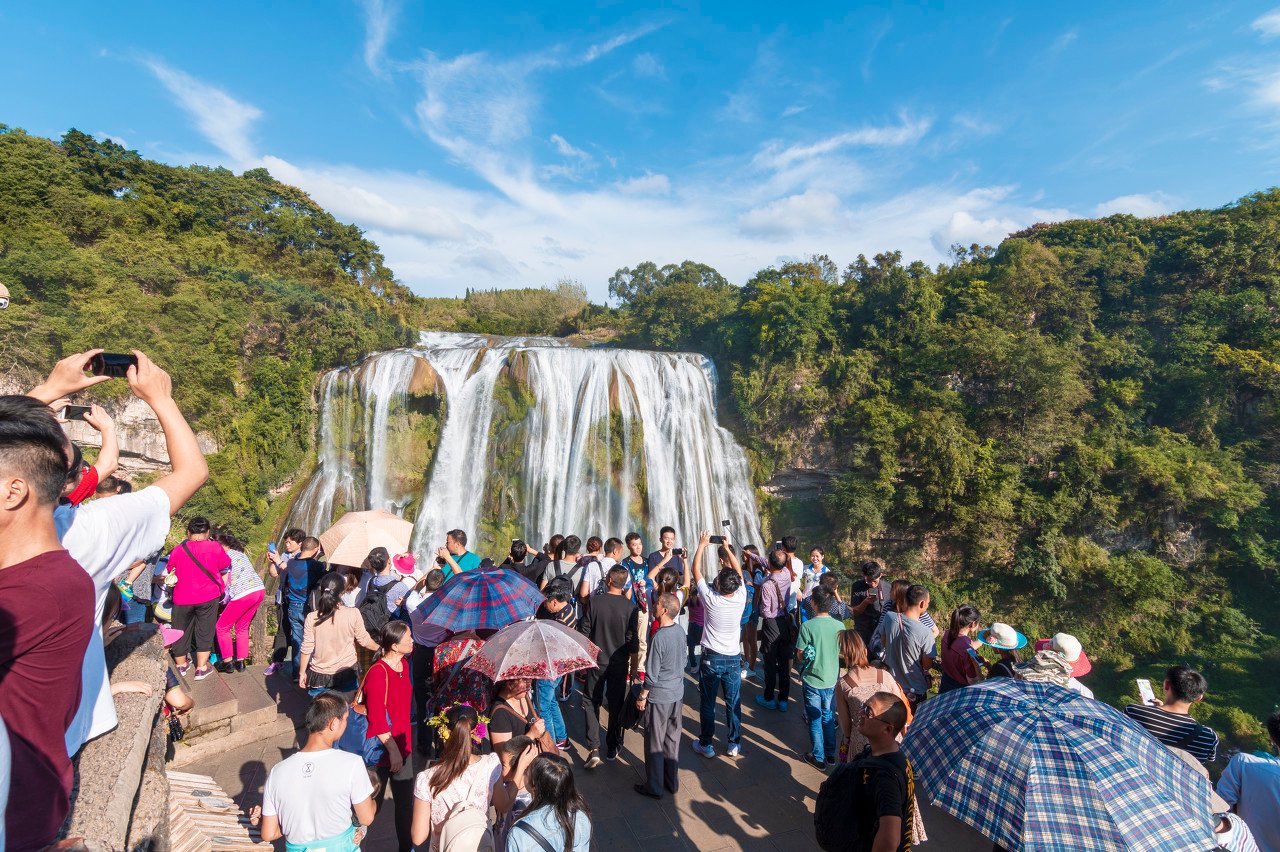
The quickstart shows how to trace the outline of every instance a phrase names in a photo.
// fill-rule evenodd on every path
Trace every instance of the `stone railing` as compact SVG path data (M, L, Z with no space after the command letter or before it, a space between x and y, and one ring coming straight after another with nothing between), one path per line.
M152 686L152 694L124 693L115 698L119 727L85 745L75 760L75 784L72 795L72 809L63 828L63 837L82 839L84 847L91 850L163 850L168 848L168 811L169 785L164 773L168 723L161 712L165 684L166 654L156 625L142 624L126 628L105 650L112 682L141 681Z

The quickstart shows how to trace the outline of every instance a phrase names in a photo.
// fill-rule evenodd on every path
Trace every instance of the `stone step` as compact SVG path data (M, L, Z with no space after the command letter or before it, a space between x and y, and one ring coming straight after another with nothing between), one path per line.
M290 679L281 674L264 677L264 666L252 666L241 672L222 673L217 671L202 681L195 681L192 669L183 680L196 705L185 724L187 735L184 741L185 746L203 745L230 737L235 738L255 732L283 730L304 717L310 702L309 696Z

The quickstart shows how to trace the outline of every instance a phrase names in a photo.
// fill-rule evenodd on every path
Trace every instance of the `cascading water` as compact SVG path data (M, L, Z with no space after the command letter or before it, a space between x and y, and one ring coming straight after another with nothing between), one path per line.
M681 543L692 544L699 528L720 532L722 519L729 519L737 542L762 544L756 505L745 454L715 419L715 374L711 361L698 355L576 348L550 338L495 338L445 333L423 333L418 347L374 354L359 365L330 372L323 380L317 468L294 506L289 523L317 533L348 509L384 508L415 521L414 551L424 556L442 543L447 529L467 529L481 553L502 554L511 538L522 537L536 546L555 532L608 536L638 530L652 546L660 526L672 525Z

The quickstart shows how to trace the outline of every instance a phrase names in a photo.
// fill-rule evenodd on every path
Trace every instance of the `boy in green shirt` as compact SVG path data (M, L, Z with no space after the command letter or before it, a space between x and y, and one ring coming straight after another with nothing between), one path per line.
M816 615L801 626L797 642L796 655L801 667L805 713L809 725L811 751L805 755L806 761L819 768L834 764L837 745L836 726L834 712L834 693L840 666L838 637L844 628L843 623L830 616L830 610L835 599L833 592L825 586L817 586L810 599Z

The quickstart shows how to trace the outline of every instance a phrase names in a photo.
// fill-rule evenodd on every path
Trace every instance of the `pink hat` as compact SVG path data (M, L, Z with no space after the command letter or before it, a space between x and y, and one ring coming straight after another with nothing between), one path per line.
M185 631L166 626L161 626L160 630L162 636L162 640L165 646L168 647L179 641L185 635Z
M394 567L401 573L405 575L413 575L416 565L416 558L414 554L410 553L395 555L392 560Z
M1083 677L1091 671L1091 662L1083 650L1080 641L1070 634L1058 633L1051 638L1039 640L1035 643L1035 651L1048 649L1056 651L1062 654L1072 667L1072 677L1079 678Z

